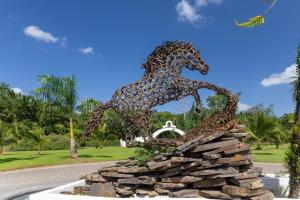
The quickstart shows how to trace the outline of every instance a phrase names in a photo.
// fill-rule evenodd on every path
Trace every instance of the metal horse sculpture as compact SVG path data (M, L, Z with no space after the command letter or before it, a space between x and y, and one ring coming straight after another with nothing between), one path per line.
M234 119L237 102L236 96L226 89L216 86L207 82L190 80L181 76L182 69L185 68L192 70L196 70L203 74L207 74L208 70L208 65L203 62L200 57L199 51L193 47L191 43L173 41L175 42L166 42L154 50L148 57L148 61L142 65L146 69L142 79L118 89L114 94L111 100L95 109L85 127L84 135L89 136L98 125L100 121L104 111L111 108L118 112L125 121L128 128L125 138L126 144L129 148L134 145L134 139L140 132L146 144L152 145L177 146L194 138L202 134L208 134L213 131L232 128L235 124ZM218 94L224 94L227 98L227 105L223 111L212 116L196 127L187 132L187 134L179 140L165 140L153 138L149 130L149 117L151 112L151 108L157 105L161 105L171 101L178 100L188 96L194 96L196 103L196 110L200 111L201 107L200 102L200 97L197 90L203 88L214 90Z

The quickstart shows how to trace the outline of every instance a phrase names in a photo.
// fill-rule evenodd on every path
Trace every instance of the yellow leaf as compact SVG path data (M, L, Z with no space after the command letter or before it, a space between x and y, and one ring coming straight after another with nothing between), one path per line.
M242 27L248 27L246 28L253 27L259 25L265 24L264 23L264 16L260 15L258 16L256 16L251 18L250 17L248 21L241 23L240 23L236 21L235 22L236 25Z

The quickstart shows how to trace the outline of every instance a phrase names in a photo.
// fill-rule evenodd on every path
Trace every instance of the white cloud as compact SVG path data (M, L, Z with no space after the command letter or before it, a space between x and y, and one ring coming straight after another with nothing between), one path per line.
M26 36L34 38L38 40L38 41L42 41L48 43L52 42L55 43L60 39L56 37L55 37L50 33L44 31L39 28L40 27L35 26L31 25L33 26L29 26L25 28L24 27L24 32Z
M87 47L85 48L80 48L77 50L81 53L86 55L87 54L94 54L94 50L93 47Z
M261 85L265 87L270 87L268 86L283 84L290 83L295 79L296 73L296 64L292 64L283 71L284 72L272 74L269 77L265 78L261 81Z
M244 111L245 111L253 107L251 106L250 105L239 102L238 103L238 111L241 111L239 112Z
M21 94L22 92L22 90L20 88L16 87L11 89L17 94Z
M176 9L178 16L178 20L181 21L185 22L194 23L200 20L202 20L206 18L202 15L198 13L199 8L201 8L209 5L210 4L220 5L223 1L224 0L196 0L194 5L190 4L187 0L182 0L176 5Z
M196 1L195 5L199 7L204 7L209 5L207 4L211 4L209 3L219 5L220 4L224 1L222 0L196 0Z
M197 21L203 17L197 13L195 9L189 2L185 0L182 0L177 4L176 9L178 15L178 19L181 21L186 21L192 23Z

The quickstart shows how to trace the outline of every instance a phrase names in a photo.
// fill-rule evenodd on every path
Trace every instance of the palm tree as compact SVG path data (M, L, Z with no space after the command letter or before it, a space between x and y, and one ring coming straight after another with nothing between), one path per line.
M62 107L65 112L69 117L70 137L70 154L71 158L77 158L77 152L75 140L74 135L74 129L73 120L74 114L76 107L77 94L76 89L76 81L74 76L70 77L65 77L61 78L53 75L49 76L50 75L43 75L38 77L38 81L41 83L41 87L36 89L36 93L38 97L43 99L49 102L54 106Z
M257 111L249 118L247 126L249 129L251 133L251 137L249 140L255 141L257 146L256 149L261 151L262 147L262 143L263 144L269 140L271 140L270 138L274 137L274 135L280 135L284 134L282 130L279 127L279 125L277 121L273 118L269 116L268 117L266 113L259 111Z
M108 127L109 126L105 123L103 124L97 128L92 137L95 142L95 147L98 148L102 149L104 145L104 143L108 140L115 140L117 137L109 132Z
M95 130L93 136L92 136L94 141L96 142L95 146L96 148L100 147L100 149L102 149L104 145L104 143L108 140L112 140L117 139L117 136L109 132L108 124L106 123L108 116L106 111L103 116L103 121L99 127Z
M280 144L281 145L288 141L287 140L288 136L287 135L287 131L283 131L285 130L281 127L279 126L273 130L270 134L270 140L276 147L276 149L278 149Z
M7 126L1 119L0 122L0 154L3 154L3 150L5 143L6 145L7 133Z
M290 188L289 197L292 198L299 198L300 192L300 45L299 45L297 50L296 71L296 75L295 80L292 84L293 94L293 98L296 104L295 112L295 116L294 127L292 128L290 140L290 145L289 150L286 155L286 167L288 171L290 176L289 183Z
M42 146L46 141L44 137L45 133L44 129L43 128L38 126L37 123L34 123L32 130L29 130L26 135L26 137L37 145L38 154L40 155L41 154Z

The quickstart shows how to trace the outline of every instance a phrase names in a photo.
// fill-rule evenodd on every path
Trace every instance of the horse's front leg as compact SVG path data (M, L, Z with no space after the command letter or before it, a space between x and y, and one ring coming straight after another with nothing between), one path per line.
M195 107L196 112L200 113L201 112L203 108L201 103L201 99L199 94L197 90L193 90L192 94L195 100L196 104L196 109Z
M203 109L201 102L201 99L199 94L197 90L199 88L194 85L194 81L193 80L185 79L180 79L178 82L177 86L179 89L180 90L186 92L188 94L193 96L195 100L196 106L195 111L196 109L196 112L200 113Z

